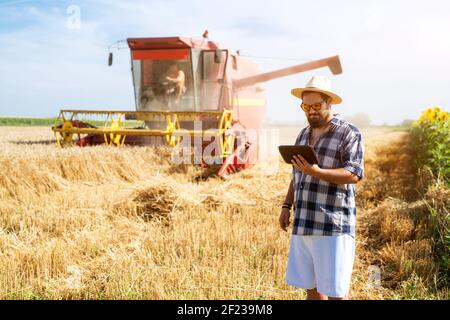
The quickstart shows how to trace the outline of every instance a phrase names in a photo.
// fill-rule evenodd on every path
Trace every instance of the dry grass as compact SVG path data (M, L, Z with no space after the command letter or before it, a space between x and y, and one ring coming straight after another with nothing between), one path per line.
M425 197L421 197L421 191L429 178L425 174L415 175L413 161L413 151L410 147L408 134L402 133L388 146L382 146L369 150L366 163L367 179L359 185L359 189L357 203L361 209L358 218L359 244L360 253L358 257L365 269L372 264L381 268L382 287L388 290L383 297L396 299L413 298L424 299L431 298L448 299L450 296L448 288L437 288L436 284L438 267L433 254L433 240L430 235L429 220L429 201L439 201L443 193L448 194L448 190L440 189L428 192Z
M279 230L278 222L279 206L283 199L290 179L291 167L276 163L262 163L251 169L223 179L203 173L194 167L171 167L168 150L126 147L121 149L105 147L58 149L52 144L50 130L45 128L0 128L2 154L0 158L0 253L0 298L51 299L298 299L304 298L304 292L285 285L284 278L290 235ZM423 234L422 205L420 201L411 202L414 197L407 170L400 170L390 161L399 154L391 150L386 152L385 158L368 145L367 179L358 186L358 254L355 266L351 298L370 299L422 297L427 293L435 270L430 253L430 244ZM382 288L368 285L370 265L379 265L382 269ZM399 141L396 150L405 143Z

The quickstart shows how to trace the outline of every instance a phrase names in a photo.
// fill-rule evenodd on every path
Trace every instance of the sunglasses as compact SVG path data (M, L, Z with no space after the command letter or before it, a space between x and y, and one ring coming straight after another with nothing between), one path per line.
M302 107L303 111L308 112L312 109L316 111L318 111L322 109L322 106L324 101L321 101L323 102L312 104L308 104L302 103L301 105L301 109Z

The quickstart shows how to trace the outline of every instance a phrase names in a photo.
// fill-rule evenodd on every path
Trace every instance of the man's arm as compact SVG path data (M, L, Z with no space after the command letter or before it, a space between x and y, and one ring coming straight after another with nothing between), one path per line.
M285 231L287 231L287 227L289 226L290 222L290 209L287 208L283 206L283 207L280 214L279 221L280 227ZM288 192L285 199L285 203L287 203L292 204L294 200L294 194L293 179L292 179L289 186Z
M291 179L291 181L289 185L288 191L284 202L286 203L293 204L294 198L294 192L293 183L293 179Z
M184 77L185 79L184 72L180 70L176 78L168 77L170 76L166 77L167 80L171 80L170 81L179 83L180 82L184 82Z
M343 168L331 169L324 169L317 167L316 173L315 177L326 181L335 184L356 184L360 179L357 175Z
M325 169L321 168L316 164L312 165L305 160L301 155L296 155L298 156L294 156L293 165L299 170L307 174L334 184L354 184L359 182L360 178L356 174L352 173L346 169L342 168L332 169Z

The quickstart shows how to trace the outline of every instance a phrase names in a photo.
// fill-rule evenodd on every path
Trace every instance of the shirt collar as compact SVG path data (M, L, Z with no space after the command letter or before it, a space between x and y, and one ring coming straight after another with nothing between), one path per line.
M340 114L333 114L333 117L330 122L334 125L338 125L340 120L341 120L341 118Z
M330 131L335 129L340 125L341 121L340 115L338 114L334 114L333 117L330 122L331 123L330 130Z
M330 121L331 127L330 125L329 131L332 131L336 129L340 124L341 119L339 114L333 114L333 118ZM306 130L307 137L309 137L309 134L311 130L311 126L309 124Z

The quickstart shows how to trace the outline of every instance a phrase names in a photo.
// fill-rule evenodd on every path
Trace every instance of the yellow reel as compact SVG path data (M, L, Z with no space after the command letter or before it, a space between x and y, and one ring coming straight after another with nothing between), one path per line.
M181 142L181 137L172 135L173 132L180 129L178 118L176 114L173 115L173 121L170 115L167 116L167 124L166 131L170 133L166 135L166 139L169 145L173 147L174 147L179 144L180 140Z
M106 132L104 135L105 142L108 146L109 145L123 146L126 136L119 133L111 132L109 135L109 140ZM118 115L118 120L114 119L111 115L111 125L109 129L112 131L120 132L122 130L121 121L122 114L120 112Z
M62 147L66 145L72 146L73 144L73 133L69 132L73 127L73 125L71 121L67 120L65 120L61 128L61 132L60 133L61 139L58 138L58 135L57 138L58 145Z

